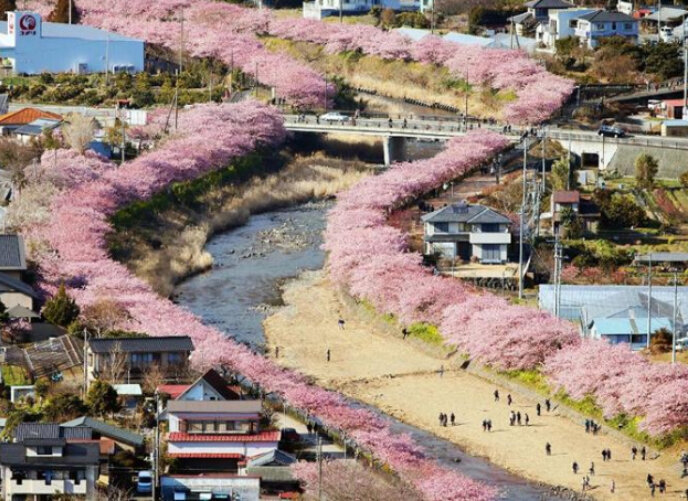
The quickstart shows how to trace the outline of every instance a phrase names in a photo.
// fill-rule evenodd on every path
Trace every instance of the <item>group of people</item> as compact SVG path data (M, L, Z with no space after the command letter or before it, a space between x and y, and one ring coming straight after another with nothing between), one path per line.
M491 431L492 427L492 423L491 419L485 419L484 421L483 419L482 425L483 431L487 431L487 432Z
M598 423L591 419L586 419L585 422L585 429L586 433L591 433L595 436L597 434L601 427Z
M440 413L439 416L439 420L440 426L448 427L447 426L449 422L451 424L451 426L455 426L456 421L455 420L455 414L452 412L448 417L448 415L444 413Z
M652 497L654 497L656 489L660 491L658 492L662 494L666 493L666 482L664 479L660 479L659 482L655 483L654 478L651 474L648 474L646 481ZM686 494L688 498L688 491L687 489Z
M645 446L641 446L643 447L640 450L641 460L645 462L646 458L647 451ZM635 460L637 456L638 452L638 448L634 445L631 449L632 456L632 460Z
M602 453L603 462L610 461L611 461L612 455L611 450L609 449L604 449L603 448Z
M512 409L510 412L510 419L509 417L510 426L514 426L516 424L521 425L522 423L522 416L520 412L521 411L514 412ZM525 412L524 419L525 425L528 426L530 420L529 415Z

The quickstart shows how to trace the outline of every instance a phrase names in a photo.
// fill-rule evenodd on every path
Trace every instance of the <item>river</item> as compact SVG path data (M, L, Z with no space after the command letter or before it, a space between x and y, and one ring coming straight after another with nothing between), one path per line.
M261 352L264 342L263 321L273 308L281 305L280 284L306 270L320 269L324 264L325 256L321 246L327 208L331 206L331 202L314 202L283 210L252 216L246 225L216 236L205 247L213 255L214 265L207 272L194 276L179 285L174 299L207 322ZM530 501L540 499L561 499L549 488L534 485L491 464L485 460L467 455L455 445L429 433L390 418L395 431L410 433L443 463L474 479L493 485L501 490L503 499L518 501Z

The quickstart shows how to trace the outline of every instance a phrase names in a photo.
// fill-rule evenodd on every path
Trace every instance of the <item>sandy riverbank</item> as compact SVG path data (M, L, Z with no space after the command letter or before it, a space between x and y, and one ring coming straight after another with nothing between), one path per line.
M594 437L585 433L583 426L553 412L537 418L534 401L516 394L513 409L530 415L531 426L511 427L508 422L509 408L505 402L508 391L501 387L502 398L497 404L492 396L495 386L477 377L453 368L440 377L437 372L440 366L456 367L458 361L442 360L412 347L409 343L374 328L364 316L349 309L342 303L322 272L309 272L286 286L284 296L286 306L265 321L266 336L271 357L279 345L279 364L313 376L319 384L376 406L393 416L458 444L472 455L486 457L496 464L534 481L581 490L581 473L574 475L570 468L575 460L586 474L592 460L596 471L591 481L593 488L588 494L603 500L638 500L651 498L645 483L646 474L651 473L656 480L666 479L669 493L657 497L669 499L686 499L682 493L688 488L688 479L680 480L677 458L668 454L646 461L631 461L629 446L615 438L602 434ZM456 413L457 427L439 427L437 417L440 412ZM481 423L484 418L493 420L493 432L482 432ZM612 450L612 462L603 462L600 451L606 447ZM346 321L345 330L338 329L337 320L341 314ZM552 456L546 456L544 450L546 442L552 443ZM609 493L612 479L616 482L616 493ZM328 347L331 351L331 362L325 361Z

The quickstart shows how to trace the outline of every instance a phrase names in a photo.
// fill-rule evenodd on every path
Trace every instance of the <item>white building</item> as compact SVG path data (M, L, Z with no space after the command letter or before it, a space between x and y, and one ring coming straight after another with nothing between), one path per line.
M429 0L315 0L308 2L303 2L303 17L310 19L321 19L325 17L339 15L340 10L345 15L359 14L366 13L374 7L379 7L383 9L391 9L395 11L412 11L419 10L422 1L431 1ZM428 9L428 4L426 3L423 9Z
M577 18L581 16L595 12L595 9L569 9L567 10L554 10L550 11L548 21L540 24L536 30L536 36L537 42L542 44L550 49L555 49L555 45L556 41L576 36Z
M6 67L10 67L14 73L21 74L55 73L64 72L87 73L110 71L141 72L144 68L144 42L87 26L44 22L39 14L27 11L8 12L8 22L0 22L0 55Z
M512 221L502 214L481 205L462 202L435 211L422 217L424 225L425 254L433 254L438 253L448 259L476 260L484 264L502 264L507 262L508 247L511 242L511 234L509 230Z

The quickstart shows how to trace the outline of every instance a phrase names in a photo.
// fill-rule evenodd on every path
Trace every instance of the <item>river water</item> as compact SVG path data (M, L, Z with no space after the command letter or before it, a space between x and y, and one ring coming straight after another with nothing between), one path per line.
M264 342L263 321L273 308L281 305L280 284L304 271L322 268L325 258L324 252L321 248L326 212L331 204L327 202L315 202L283 210L252 216L246 225L216 236L207 244L206 249L213 256L214 266L206 272L192 277L180 284L176 290L175 300L203 319L208 324L213 325L239 341L245 342L261 352ZM453 444L429 433L389 418L394 431L409 433L444 464L459 471L469 477L499 488L503 498L512 501L529 501L541 499L561 499L549 488L534 485L497 467L482 459L469 456Z

